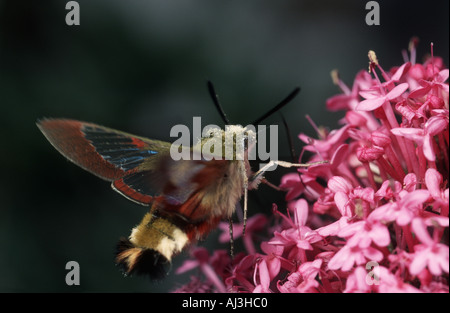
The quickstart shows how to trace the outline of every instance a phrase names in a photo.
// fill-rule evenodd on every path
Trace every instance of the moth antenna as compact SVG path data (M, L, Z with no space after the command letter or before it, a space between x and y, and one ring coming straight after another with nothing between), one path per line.
M228 218L229 223L229 227L230 243L230 255L231 259L234 259L234 246L233 229L233 222L231 217Z
M230 122L227 117L221 105L220 104L217 93L216 93L213 85L211 81L208 80L207 83L208 90L213 101L222 119L225 123L226 125L230 125Z
M271 115L279 110L295 98L296 95L300 92L300 88L298 87L297 87L284 99L278 104L273 108L267 112L259 118L252 123L250 124L255 125L256 125Z
M290 150L292 162L294 163L298 161L293 142L292 135L290 131L289 127L285 118L281 111L280 110L280 114L287 134ZM297 171L301 184L302 184L304 188L305 186L303 182L301 174Z
M290 149L290 151L292 162L297 162L295 149L293 142L291 133L289 127L285 118L282 112L280 111L279 113L281 117L287 134L288 142Z

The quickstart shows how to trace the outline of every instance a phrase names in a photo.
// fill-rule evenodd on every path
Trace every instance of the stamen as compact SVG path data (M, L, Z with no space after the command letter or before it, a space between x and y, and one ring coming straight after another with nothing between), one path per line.
M433 47L434 45L432 41L430 45L431 47L431 62L433 73L433 77L434 77L436 73L435 74L434 59L434 54Z
M408 49L410 52L410 61L413 66L416 62L416 48L418 44L419 40L417 37L412 37L409 43Z

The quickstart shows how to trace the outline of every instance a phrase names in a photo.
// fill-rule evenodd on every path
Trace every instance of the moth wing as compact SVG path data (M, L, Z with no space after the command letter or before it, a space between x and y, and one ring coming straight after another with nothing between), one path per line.
M171 206L179 206L186 202L193 193L204 188L218 177L223 176L223 161L192 160L194 154L199 151L191 151L191 160L185 160L174 161L170 156L170 143L137 136L95 124L73 120L61 119L45 119L38 122L37 125L44 135L57 150L72 162L93 174L105 180L112 182L113 189L127 198L142 205L149 205L157 197L164 197L165 202Z
M124 196L146 206L153 200L153 196L160 192L163 181L158 181L158 177L152 175L152 168L159 164L160 160L168 157L171 143L144 138L95 124L73 120L61 119L45 119L38 122L37 125L44 135L57 150L69 160L91 173L105 180L113 182L113 188ZM121 184L125 178L134 184L136 190L129 186Z
M179 205L186 201L189 197L197 188L198 184L191 179L206 166L200 162L187 160L173 161L168 153L154 161L152 165L149 169L145 163L142 170L130 173L112 183L114 189L129 199L146 204L152 201L154 195L164 197L166 202L172 205Z

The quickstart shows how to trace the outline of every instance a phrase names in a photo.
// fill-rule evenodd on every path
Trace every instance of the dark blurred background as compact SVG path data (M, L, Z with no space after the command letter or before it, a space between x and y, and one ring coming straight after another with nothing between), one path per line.
M155 284L141 278L123 278L113 263L113 251L119 236L128 236L131 228L140 221L146 209L130 202L111 190L108 184L68 162L54 150L35 126L36 119L44 117L63 117L89 121L147 137L170 141L169 131L174 124L192 125L192 116L202 116L202 124L223 124L207 92L206 79L213 81L224 108L232 122L245 125L272 107L298 85L302 88L300 95L283 110L292 133L316 134L305 118L306 113L319 125L336 128L342 115L325 110L325 100L339 91L330 80L330 71L337 68L349 86L358 70L368 68L368 49L375 50L381 64L386 70L403 62L401 50L406 49L411 36L419 36L418 60L430 52L430 42L434 42L434 53L448 63L449 49L449 1L379 1L381 26L368 26L365 22L367 1L233 0L229 1L209 0L194 1L80 0L80 26L68 26L65 22L67 1L0 0L0 244L0 292L167 292L182 284L190 276L171 273L165 281ZM283 196L262 185L261 191L252 192L251 215L260 210L270 210L273 201L284 207ZM264 124L279 124L279 157L289 160L289 150L279 114L274 114ZM67 286L65 264L72 260L77 261L81 268L81 286ZM203 245L217 245L217 230ZM273 183L279 184L280 172L266 175ZM174 269L187 257L185 253L175 260ZM297 151L301 149L301 143L295 139Z

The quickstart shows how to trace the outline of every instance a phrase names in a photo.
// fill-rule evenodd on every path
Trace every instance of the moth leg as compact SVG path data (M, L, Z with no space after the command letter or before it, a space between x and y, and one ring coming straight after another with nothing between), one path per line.
M285 190L281 188L268 181L266 178L262 178L261 181L261 183L263 183L272 188L275 190L279 191L283 191Z
M233 261L234 258L234 246L233 229L233 222L231 217L228 218L229 223L229 227L230 243L230 256Z
M244 188L244 201L243 220L243 227L242 236L245 236L246 225L247 219L247 214L248 204L247 206L248 198L248 190L249 186L248 183L248 179L245 179Z
M259 183L262 179L261 175L271 167L274 166L281 166L286 168L297 167L308 167L314 165L322 164L324 163L328 163L328 161L321 161L309 163L293 163L284 161L276 160L271 160L258 171L250 178L250 182L252 183L252 187L255 181Z

